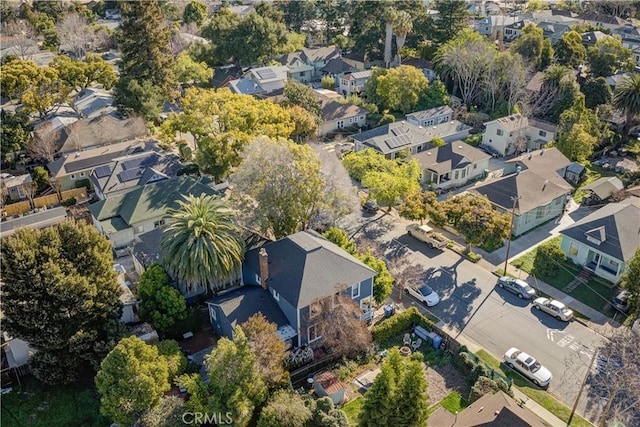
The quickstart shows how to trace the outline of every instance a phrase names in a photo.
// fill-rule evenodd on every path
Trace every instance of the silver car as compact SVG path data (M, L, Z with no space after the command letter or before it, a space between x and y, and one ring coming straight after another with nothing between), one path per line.
M517 295L521 299L533 299L536 295L535 291L529 284L522 280L506 276L498 278L498 286L507 290Z
M534 358L528 354L513 347L506 352L504 356L505 362L508 366L520 373L527 378L540 387L544 387L548 386L552 378L551 372L543 366Z
M558 320L567 321L571 320L573 316L573 311L564 304L556 300L542 297L541 297L534 300L533 304L536 309L543 311L557 318Z

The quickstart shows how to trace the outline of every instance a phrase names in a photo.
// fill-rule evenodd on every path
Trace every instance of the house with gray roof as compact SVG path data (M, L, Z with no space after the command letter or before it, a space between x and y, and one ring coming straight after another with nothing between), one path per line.
M325 66L321 70L322 76L329 76L333 77L337 82L339 82L339 79L343 77L345 73L353 72L357 70L353 67L342 58L335 58L328 61Z
M454 141L445 145L425 150L411 156L419 162L421 173L421 182L424 184L429 184L432 189L443 189L459 187L464 185L468 182L483 176L484 172L488 167L491 156L476 148L461 141Z
M6 173L0 173L0 183L5 189L10 200L15 201L22 200L28 197L29 191L28 187L32 185L32 178L30 174L25 174L16 176ZM5 197L4 193L1 197Z
M587 48L593 46L595 46L598 41L613 37L600 31L590 31L581 34L582 44Z
M264 67L250 69L239 79L229 81L226 85L232 92L240 94L259 95L264 95L283 90L285 83L288 78L288 66L268 66Z
M619 282L636 250L640 247L640 207L630 203L612 203L601 208L559 232L562 236L561 248L568 258L577 264L583 266L599 276L614 283Z
M181 160L177 155L157 152L141 152L116 158L109 162L96 167L90 172L89 178L99 199L104 199L110 195L122 194L144 185L175 177L182 168Z
M350 73L346 73L339 79L338 90L341 94L345 96L349 96L353 94L359 94L365 91L365 85L371 75L372 71L370 70L364 70Z
M407 122L416 126L429 127L442 123L451 121L453 114L452 108L448 106L442 106L407 114L406 116Z
M556 148L552 147L527 153L520 156L505 161L505 165L503 171L505 175L511 174L521 170L530 170L537 175L545 178L564 188L572 189L568 182L566 182L567 170L572 163L565 155Z
M116 159L147 152L157 152L160 150L153 141L125 141L104 146L92 148L72 153L65 154L46 165L50 173L50 179L55 179L60 191L64 191L75 188L82 182L89 179L96 168L112 164Z
M221 331L230 329L227 325L233 323L227 313L235 316L234 307L245 317L261 311L277 318L270 302L274 302L286 319L285 336L292 341L293 345L317 344L321 338L319 328L321 302L327 298L331 298L337 293L342 292L350 297L362 310L362 319L370 319L372 312L373 280L376 272L354 257L313 231L302 231L247 252L242 269L242 279L243 285L234 295L233 303L222 297L208 302L210 319L215 329ZM248 298L246 307L243 302L248 292L252 295L268 295L271 301L266 303ZM229 304L228 309L222 306ZM239 301L234 298L244 299Z
M130 192L110 196L89 206L94 226L111 241L115 249L127 247L132 244L136 236L164 225L167 220L167 210L178 207L178 201L184 201L188 195L198 196L203 195L219 195L218 191L214 189L208 179L188 176L181 176L173 179L168 179L138 187Z
M533 170L523 170L482 184L469 190L472 193L487 197L497 211L504 213L510 213L515 203L512 234L518 236L546 222L563 214L567 202L572 190L570 186L563 186L543 176L537 175Z
M319 47L305 48L299 51L284 55L279 60L280 63L288 67L288 77L296 80L300 82L305 83L315 80L321 75L321 70L331 61L339 59L341 55L339 49L335 46L329 46L325 47Z
M415 154L434 146L429 142L435 138L441 138L447 143L452 141L465 139L469 134L471 127L455 120L428 127L417 126L405 121L390 123L350 137L355 143L355 151L371 148L393 160L400 151L407 151L411 154Z
M591 203L600 203L610 198L614 194L625 188L623 183L617 176L611 176L607 177L602 177L582 187L582 190L589 191L590 194L588 198Z
M365 126L367 113L365 109L356 105L341 103L320 95L321 109L321 122L318 127L318 135L323 136L334 132L338 132L342 129L350 127L361 127Z
M548 143L553 140L557 132L556 126L550 123L538 120L528 118L520 114L513 114L508 116L502 117L485 123L486 128L483 137L482 144L490 147L502 155L510 155L516 153L516 151L537 150L544 147Z
M60 223L67 219L67 210L63 207L59 206L31 214L22 216L4 221L2 221L0 228L0 238L4 238L13 234L17 229L21 228L40 229L55 225Z

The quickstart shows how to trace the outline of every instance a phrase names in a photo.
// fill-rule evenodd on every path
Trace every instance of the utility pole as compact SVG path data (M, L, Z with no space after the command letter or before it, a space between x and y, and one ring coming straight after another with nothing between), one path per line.
M594 353L591 360L589 367L584 377L580 387L578 395L576 399L572 408L570 416L567 422L566 427L570 427L571 423L576 411L576 409L580 399L594 363L598 353Z
M521 196L516 197L512 196L511 199L513 203L511 214L510 224L509 231L508 240L505 258L504 271L504 275L507 275L507 270L509 255L512 236L513 225L516 205L517 201L521 199Z

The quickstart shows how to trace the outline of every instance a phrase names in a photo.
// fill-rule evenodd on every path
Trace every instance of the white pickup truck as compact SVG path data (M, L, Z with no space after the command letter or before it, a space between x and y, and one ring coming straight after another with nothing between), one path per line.
M441 234L436 232L430 227L427 225L420 225L415 223L407 226L406 230L407 230L408 235L413 237L427 244L430 248L434 248L441 249L447 246L448 242L447 238Z

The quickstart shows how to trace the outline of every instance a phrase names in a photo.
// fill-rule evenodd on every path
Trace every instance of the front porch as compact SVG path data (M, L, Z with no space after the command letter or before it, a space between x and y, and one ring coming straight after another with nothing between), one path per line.
M604 256L598 252L589 249L587 254L586 261L584 265L585 268L591 271L598 276L615 284L617 284L621 279L620 277L622 273L622 263L612 258Z

